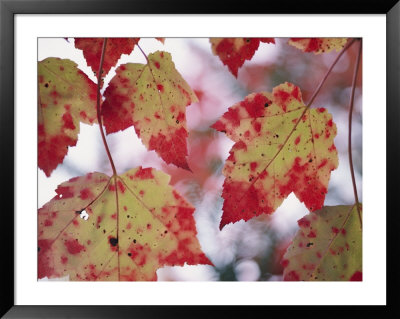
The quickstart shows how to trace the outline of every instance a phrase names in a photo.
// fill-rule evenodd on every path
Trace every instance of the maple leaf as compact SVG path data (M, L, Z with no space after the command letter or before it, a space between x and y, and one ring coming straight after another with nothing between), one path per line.
M142 140L145 146L150 150L155 150L160 157L168 164L172 164L185 169L189 169L187 162L187 148L186 141L188 134L186 124L186 106L198 101L196 95L175 68L171 56L168 52L158 51L148 56L148 61L147 65L130 63L122 65L116 70L116 74L109 84L104 94L105 98L102 108L103 121L107 134L113 133L134 126L136 133Z
M269 43L275 43L274 38L209 38L212 45L212 50L213 54L219 56L224 65L227 65L231 73L237 78L238 73L238 69L244 64L245 60L251 60L256 50L258 49L260 42Z
M305 52L314 52L314 54L328 53L335 49L338 52L343 49L347 42L347 38L290 38L288 42L291 45Z
M223 212L220 228L231 222L236 222L242 219L246 221L263 213L270 214L274 212L291 192L312 211L322 208L330 177L330 172L338 166L337 152L333 140L336 134L336 125L332 122L332 117L324 108L312 109L307 109L303 102L300 90L297 86L287 82L274 88L272 94L267 92L250 94L245 100L232 106L212 127L219 131L224 132L235 142L226 161L223 171L225 178L222 195L224 199Z
M39 232L38 245L38 278L52 278L69 275L70 280L135 281L157 280L156 270L166 265L173 266L187 264L191 265L211 263L201 250L196 234L195 222L193 216L194 208L169 185L169 175L151 168L138 167L118 176L109 177L97 172L74 178L59 185L56 191L57 195L38 211ZM87 220L80 218L82 211L89 216Z
M80 127L79 121L89 124L97 122L96 102L97 86L81 70L77 68L77 64L72 61L66 59L52 58L48 58L38 63L38 165L45 173L48 177L52 172L63 160L68 151L68 146L75 146L77 142L77 137Z
M292 243L283 257L281 264L284 266L284 280L289 281L362 281L362 231L356 205L351 206L337 206L325 207L318 211L312 212L298 221L299 229Z
M103 70L102 79L106 76L112 67L116 65L122 54L129 54L133 51L134 47L138 42L140 38L108 38L107 41L103 64ZM96 75L99 69L100 61L101 57L104 38L75 38L75 47L83 51L84 56L88 65Z

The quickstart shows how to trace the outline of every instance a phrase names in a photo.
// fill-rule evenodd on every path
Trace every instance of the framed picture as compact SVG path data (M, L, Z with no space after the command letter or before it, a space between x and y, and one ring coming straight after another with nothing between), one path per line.
M204 3L188 5L178 2L136 1L87 1L1 1L1 144L6 150L1 158L5 209L5 241L3 256L2 314L6 318L35 317L145 317L234 312L243 314L254 309L243 306L334 306L331 311L340 313L344 306L387 305L378 309L395 313L393 265L394 217L384 211L394 211L393 196L395 172L399 91L399 4L352 1L344 8L333 2L281 5L255 10ZM306 312L308 307L272 307L273 311Z

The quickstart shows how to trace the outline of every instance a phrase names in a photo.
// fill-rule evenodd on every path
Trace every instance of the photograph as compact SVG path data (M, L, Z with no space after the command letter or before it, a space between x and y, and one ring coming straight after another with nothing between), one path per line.
M302 317L312 313L337 317L367 314L383 318L398 313L395 289L397 282L393 267L396 254L396 216L394 203L398 163L399 107L400 5L397 0L383 2L354 0L342 5L341 1L279 3L272 5L196 2L64 0L40 1L0 0L0 82L0 123L2 150L3 209L4 241L1 268L3 272L0 318L194 318L212 315L246 317L259 312Z
M189 38L106 38L43 37L37 39L37 144L38 164L37 281L363 281L362 248L362 144L362 70L363 38L326 37L322 38L278 37L262 38L213 37Z

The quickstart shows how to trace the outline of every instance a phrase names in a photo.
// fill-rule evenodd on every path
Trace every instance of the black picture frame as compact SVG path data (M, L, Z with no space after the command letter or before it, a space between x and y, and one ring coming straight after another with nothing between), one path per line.
M395 272L395 259L398 254L398 237L396 231L398 220L395 203L397 188L399 154L398 139L400 135L399 115L400 101L399 61L400 25L400 3L396 0L321 0L273 2L256 3L252 0L241 3L219 2L206 0L202 1L188 1L138 0L134 1L116 0L54 0L50 1L40 0L0 0L0 133L0 148L2 152L0 159L0 174L3 187L1 194L2 202L2 239L3 243L1 251L1 305L0 314L6 318L128 318L203 317L211 315L226 316L232 314L245 317L249 316L249 311L261 310L266 315L281 314L303 315L323 311L325 316L354 315L378 315L386 317L399 316L398 305L398 292L399 280ZM387 163L387 201L386 205L387 229L387 278L381 278L387 282L387 306L367 307L330 306L306 307L295 306L287 307L270 306L268 310L264 309L255 309L263 306L226 307L222 306L93 306L16 306L14 300L14 202L15 172L14 159L14 114L14 14L44 14L127 14L131 13L140 14L150 13L155 14L212 14L235 13L254 14L258 13L279 14L385 14L387 21L387 108L386 129ZM377 101L382 108L382 101Z

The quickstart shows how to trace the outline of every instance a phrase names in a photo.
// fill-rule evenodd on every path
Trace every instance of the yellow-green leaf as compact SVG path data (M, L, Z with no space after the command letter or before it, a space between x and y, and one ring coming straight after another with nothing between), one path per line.
M82 71L77 68L77 64L72 61L66 59L52 58L48 58L38 63L38 165L49 177L51 173L63 160L68 151L68 147L76 145L80 125L80 121L89 124L97 122L96 103L96 84L89 79Z
M337 206L325 207L320 210L310 213L298 221L299 229L292 243L288 248L281 262L284 267L284 280L291 281L358 281L362 280L362 231L356 205L350 206Z
M272 93L263 92L250 94L242 101L232 106L212 127L224 133L235 142L226 161L223 171L225 179L222 197L224 198L223 212L220 229L229 223L233 223L242 219L246 221L263 213L270 214L274 212L288 195L292 192L303 202L310 211L320 209L323 205L328 186L331 171L337 167L338 163L337 152L333 141L336 134L336 125L332 122L332 117L325 108L307 109L302 100L300 89L291 83L284 83L274 88Z
M116 70L116 74L111 81L104 94L105 100L102 106L102 114L107 134L113 133L134 126L136 133L142 140L145 146L150 150L155 150L160 157L167 163L171 163L182 168L189 169L186 158L187 154L186 140L188 136L186 122L186 107L192 103L198 101L195 94L176 69L170 54L161 50L149 55L147 65L130 63L122 65Z
M72 179L59 185L56 196L39 210L38 271L38 278L46 277L51 278L69 275L70 280L133 281L157 280L156 270L166 265L173 266L188 264L212 264L201 250L196 234L195 222L193 216L194 208L168 184L170 177L164 173L151 168L138 167L118 176L109 177L101 173L92 173ZM87 220L83 219L84 214L88 216Z
M287 42L291 45L305 52L314 52L314 54L318 54L331 52L333 50L339 51L343 49L347 42L347 38L289 38L291 39Z

